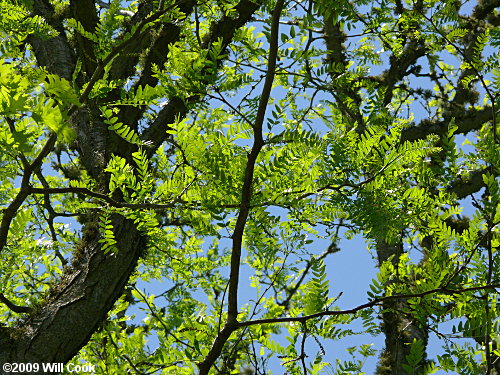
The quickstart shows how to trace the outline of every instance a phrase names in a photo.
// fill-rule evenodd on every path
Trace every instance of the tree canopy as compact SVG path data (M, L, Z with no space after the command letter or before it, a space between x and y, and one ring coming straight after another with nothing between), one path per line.
M43 373L40 363L94 363L96 374L362 374L365 361L376 357L375 375L401 375L443 373L500 375L499 296L500 285L499 172L500 0L417 0L139 0L134 2L79 0L0 0L0 180L1 221L0 226L0 363L33 363L30 373ZM352 273L361 268L349 240L361 235L367 242L377 268L363 304L341 309L338 304L352 292L350 285L338 285L341 294L332 293L328 265L339 251L352 253ZM342 361L328 346L337 341L344 344L353 358ZM384 347L370 347L374 336L383 336ZM439 350L427 350L430 336L439 342ZM354 347L348 342L356 334L364 343ZM163 283L160 294L146 287Z

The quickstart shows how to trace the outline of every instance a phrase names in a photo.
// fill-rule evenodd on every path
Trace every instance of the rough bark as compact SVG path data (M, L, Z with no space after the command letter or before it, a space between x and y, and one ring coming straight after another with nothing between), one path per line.
M7 345L0 345L0 353L6 362L42 363L51 362L67 362L77 353L103 321L116 300L121 295L130 275L134 271L141 250L145 250L146 240L137 230L134 222L117 217L113 220L119 250L114 254L104 254L101 249L98 232L88 233L84 241L84 245L74 262L73 270L65 275L44 303L23 322L21 330L10 336L11 340Z
M428 332L419 322L413 319L409 313L409 307L406 300L400 299L384 301L382 308L382 327L385 337L385 346L384 350L381 354L375 375L407 375L408 373L403 366L407 364L406 356L410 353L411 344L415 339L420 340L426 348L428 340ZM382 240L377 242L377 252L379 265L390 259L397 271L399 259L403 252L403 244L391 245ZM403 282L396 272L394 283ZM423 374L423 368L421 367L414 374ZM425 362L425 351L423 357L422 366Z

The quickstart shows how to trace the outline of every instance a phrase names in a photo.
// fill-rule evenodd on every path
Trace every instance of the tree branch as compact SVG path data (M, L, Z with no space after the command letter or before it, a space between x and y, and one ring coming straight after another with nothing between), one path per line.
M458 127L454 134L466 134L473 130L478 130L484 124L492 119L492 113L491 106L486 106L482 109L470 108L463 113L455 117L455 122ZM401 142L412 141L426 138L429 134L444 135L448 130L448 125L449 121L439 120L434 121L427 119L421 121L418 125L404 129L401 136Z
M16 313L28 313L32 310L29 307L25 306L20 306L13 303L5 297L3 293L0 293L0 302L5 304L10 310Z
M478 192L481 188L485 187L483 176L489 172L487 169L473 171L469 174L463 178L460 178L454 181L448 186L447 190L456 194L458 199L462 199L474 193Z
M335 316L352 314L362 310L380 305L384 302L394 300L406 300L412 298L418 298L437 293L443 293L455 295L467 292L493 289L500 288L500 283L488 285L458 289L451 289L444 287L437 288L418 293L407 294L403 295L395 295L378 298L365 304L359 305L353 308L345 310L322 311L314 314L297 317L290 317L274 318L260 319L237 323L237 328L266 324L275 324L295 322L303 323L309 320L327 316Z
M176 199L170 203L166 204L142 203L130 203L117 201L108 195L96 192L86 188L77 187L57 188L37 188L29 187L27 191L28 194L57 194L72 193L81 194L96 198L104 201L112 207L120 208L143 209L149 209L164 210L173 208L178 203L186 203L179 199Z
M160 111L157 117L144 131L140 136L144 141L152 145L148 152L152 153L162 143L167 139L167 135L166 131L171 129L169 125L174 123L176 120L184 118L187 115L189 102L200 102L204 97L200 94L199 96L190 98L187 103L181 97L172 97L168 102ZM249 21L257 9L261 6L261 2L246 0L241 0L235 7L238 17L234 17L225 15L218 21L211 25L210 31L204 39L202 44L202 48L207 49L211 48L211 44L215 41L222 39L222 48L226 49L234 35L235 31ZM214 82L208 80L204 83L208 86ZM219 65L222 60L218 60Z
M87 33L94 33L99 20L94 0L70 0L70 8L73 14L74 19L80 24ZM91 74L95 69L97 64L97 60L95 54L95 43L78 32L75 32L75 36L77 44L78 54L82 61L82 65L83 69L87 74Z
M50 73L57 74L61 77L71 82L77 59L73 50L69 44L61 21L55 17L55 12L51 3L46 0L33 0L33 14L43 17L47 23L55 29L59 33L56 37L46 40L40 37L33 35L28 36L27 41L32 47L37 60L40 66L45 66Z
M2 220L0 226L0 253L6 244L11 222L16 215L18 210L29 195L29 185L31 177L34 171L40 167L44 159L51 151L55 144L57 137L53 132L47 140L45 145L31 164L26 166L23 173L20 190L16 196L12 201L7 208L3 209Z
M239 213L236 222L232 237L232 250L230 264L230 272L228 292L228 314L226 324L217 336L209 352L203 361L198 364L199 370L199 375L207 375L210 369L219 357L225 344L234 330L238 327L237 319L238 313L238 290L241 254L244 230L250 209L250 205L253 191L253 175L256 161L260 151L264 144L262 130L265 114L269 99L274 79L278 49L279 21L284 4L284 0L278 0L273 12L272 18L268 63L266 76L253 128L254 134L254 142L246 164L244 179L241 191L241 201Z

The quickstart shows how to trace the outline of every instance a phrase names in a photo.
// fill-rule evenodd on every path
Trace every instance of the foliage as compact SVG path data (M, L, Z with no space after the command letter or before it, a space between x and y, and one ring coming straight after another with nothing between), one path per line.
M109 2L50 0L16 1L0 0L0 147L0 201L3 210L0 226L0 277L0 362L63 362L96 364L96 373L229 374L333 374L364 373L378 354L376 374L500 374L499 303L500 149L498 139L500 14L497 1L485 0L472 4L445 0L397 1L163 1ZM363 270L349 244L361 237L366 240L378 270L364 303L343 309L352 292L349 285L333 285L329 268L339 251L352 251L352 271ZM347 356L338 356L330 345L341 342L347 349ZM437 354L428 350L430 338L443 347ZM374 335L385 338L385 348L372 346ZM355 336L364 342L354 347L349 340Z

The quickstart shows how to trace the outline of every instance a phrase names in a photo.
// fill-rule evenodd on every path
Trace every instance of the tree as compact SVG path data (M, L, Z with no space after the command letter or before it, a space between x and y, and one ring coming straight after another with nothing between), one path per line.
M171 1L1 0L0 129L1 196L0 253L1 316L0 363L24 363L20 373L43 373L42 363L95 363L97 373L233 374L242 373L270 374L269 364L279 362L289 374L361 373L364 359L379 353L370 347L371 335L384 335L386 347L381 350L375 375L431 374L439 370L463 374L500 374L498 291L500 284L498 223L500 152L497 133L499 88L500 1L480 0L473 5L456 1L343 1L309 0ZM343 311L329 289L328 263L339 250L339 238L363 235L375 255L379 273L368 289L367 302ZM363 358L341 362L327 349L328 343L356 334L349 326L361 320L366 344L349 350ZM156 297L137 285L161 279L168 287ZM442 342L442 350L431 358L426 346L432 333ZM145 311L143 321L129 317L139 305ZM318 250L318 239L327 239L332 245ZM156 350L148 347L148 339L158 343Z

